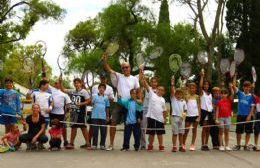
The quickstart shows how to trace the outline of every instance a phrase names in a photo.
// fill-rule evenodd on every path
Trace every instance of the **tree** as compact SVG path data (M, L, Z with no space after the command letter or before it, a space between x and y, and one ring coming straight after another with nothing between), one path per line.
M1 0L0 7L0 47L1 51L0 55L0 59L3 60L8 52L12 49L12 44L26 38L33 26L40 20L45 20L50 19L57 20L61 20L65 12L64 10L54 3L49 1L33 0L24 0L19 1L5 0Z

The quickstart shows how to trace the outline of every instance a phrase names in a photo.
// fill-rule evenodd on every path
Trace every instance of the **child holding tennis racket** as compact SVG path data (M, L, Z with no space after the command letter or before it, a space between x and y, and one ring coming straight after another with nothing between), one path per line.
M179 138L179 151L184 152L186 151L183 142L184 127L184 123L186 116L187 110L187 106L186 102L183 98L183 91L180 89L175 89L174 83L174 79L172 79L171 85L172 83L171 94L171 106L172 112L171 110L172 115L171 119L172 125L172 143L173 147L172 148L172 152L176 152L178 151L176 143L177 143L177 138Z
M210 125L211 122L212 124L213 116L213 109L212 98L211 89L211 85L209 81L204 80L205 75L204 70L202 70L200 75L199 92L200 96L201 114L200 125L205 127L202 128L202 134L201 139L202 143L201 150L204 151L209 151L208 142L210 132L210 128L206 126Z
M185 96L187 107L187 115L185 121L185 132L183 140L184 147L186 150L185 143L186 145L186 141L189 131L189 129L192 125L192 139L190 147L190 151L195 151L195 143L197 135L197 130L198 124L200 120L201 115L200 104L200 100L198 95L196 94L197 88L196 84L192 82L193 83L189 83L189 89L186 95Z
M251 133L253 133L253 123L251 122L247 123L245 122L252 121L255 107L254 99L251 93L250 93L252 86L251 82L247 81L246 80L243 84L243 91L240 91L236 86L236 77L237 77L236 73L233 79L233 91L237 94L238 100L238 105L237 122L243 122L236 126L237 144L233 149L234 150L240 150L241 146L241 139L242 135L244 132L246 133L244 150L249 151L250 149L248 145L249 143Z
M147 91L149 95L149 99L148 110L146 117L147 117L147 129L146 134L150 135L149 136L148 141L149 139L148 149L146 150L151 151L153 150L154 137L156 133L158 138L159 144L159 150L163 152L164 150L163 140L163 136L165 133L165 129L164 125L166 124L166 109L165 100L163 97L165 90L163 86L158 86L157 89L156 93L154 93L148 84L144 77L143 71L141 69L140 72L139 77L142 84Z
M227 150L225 151L229 151L233 150L229 147L229 132L231 123L232 111L232 106L234 94L233 89L232 91L231 85L230 89L231 89L230 95L227 89L222 89L221 92L221 100L217 102L216 109L216 123L219 124L219 139L220 145L219 150L222 151ZM223 142L223 136L224 134L224 139L225 145Z

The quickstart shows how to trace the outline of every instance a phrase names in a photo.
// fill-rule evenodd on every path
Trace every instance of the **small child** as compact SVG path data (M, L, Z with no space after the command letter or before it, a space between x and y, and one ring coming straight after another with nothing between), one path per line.
M17 125L12 125L14 126L11 126L10 132L9 132L2 137L0 141L0 144L1 148L5 148L12 152L16 150L20 143L19 144L19 139L20 133L19 129Z
M165 128L164 126L166 122L166 109L165 100L163 97L165 90L163 86L158 86L157 89L156 93L154 93L144 78L144 75L142 70L141 69L139 76L140 79L142 84L145 88L147 91L149 95L149 99L148 110L146 117L147 117L147 129L146 134L150 135L149 136L148 141L149 139L148 149L146 150L151 151L153 150L154 137L156 133L158 138L159 144L159 149L162 153L164 151L163 138L163 134L165 134Z
M219 128L219 139L220 145L219 150L222 151L227 150L225 151L229 151L233 150L229 147L229 131L231 123L232 112L232 108L233 96L234 94L232 90L230 96L228 96L228 92L226 89L222 89L221 92L221 99L222 100L218 101L216 108L216 123L220 125ZM224 135L225 146L224 147L223 140L223 133Z
M184 152L186 151L183 143L184 125L184 123L187 111L187 106L185 100L183 100L183 91L180 89L176 89L175 91L174 84L174 79L172 79L171 99L172 117L171 119L172 123L172 142L173 146L172 148L172 152L177 152L177 144L176 146L177 138L178 136L179 140L179 151Z
M93 133L93 138L92 149L95 150L97 149L98 138L99 130L100 130L101 137L100 140L100 148L101 150L105 150L106 149L105 144L107 132L107 127L103 127L109 122L109 105L110 107L109 99L104 93L106 89L106 85L104 84L99 84L98 89L98 94L92 96L93 109L91 115L91 123L95 125L91 126Z
M118 103L127 109L124 132L124 139L123 146L121 150L122 151L128 151L129 149L130 138L132 133L133 132L135 143L134 145L135 151L138 151L140 146L140 135L141 131L140 127L141 119L141 114L140 107L138 107L141 103L142 105L142 101L137 100L137 91L136 89L132 89L131 88L130 93L131 98L126 100L120 98L118 101Z
M254 135L255 145L253 149L256 151L260 151L260 146L259 148L258 142L260 130L260 102L259 91L258 89L255 93L254 97L256 105L255 116L255 120L258 120L255 122L254 129Z
M254 110L255 108L254 99L251 93L250 93L252 85L251 86L251 82L247 81L246 80L243 84L243 92L239 90L236 86L236 74L233 79L233 89L234 93L236 93L238 97L238 107L237 122L241 122L252 121L253 117ZM252 132L253 134L253 123L251 122L247 123L243 123L236 126L237 144L233 149L234 150L240 150L241 146L241 141L242 135L244 132L246 133L244 150L249 151L250 149L248 145L250 140L250 136Z
M187 107L187 116L185 122L185 132L183 140L184 146L184 148L186 148L185 145L186 141L189 131L190 126L192 126L192 139L190 147L190 151L195 151L195 141L196 141L198 122L199 124L201 114L200 105L200 101L199 97L196 93L197 87L195 83L190 83L189 86L189 93L187 93L186 97L185 95Z
M58 119L53 119L51 122L51 129L49 130L50 136L51 138L49 142L50 146L50 148L48 149L52 150L53 148L57 148L59 151L61 148L61 144L62 130L60 122Z
M221 98L221 89L218 87L213 87L212 90L212 96L213 112L213 119L210 124L215 126L211 126L210 129L210 133L213 149L219 150L220 143L219 142L219 127L215 125L217 125L217 124L215 120L216 120L216 107L219 100L220 102Z

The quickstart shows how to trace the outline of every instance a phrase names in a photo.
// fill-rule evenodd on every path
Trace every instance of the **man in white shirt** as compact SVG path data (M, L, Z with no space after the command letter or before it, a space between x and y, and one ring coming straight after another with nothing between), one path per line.
M129 64L130 63L125 63L121 64L121 69L123 74L116 72L113 70L111 68L107 63L106 59L107 55L105 54L104 53L102 60L103 58L103 65L105 70L111 75L115 76L116 80L116 82L114 82L114 84L117 89L118 97L119 95L121 99L129 99L130 97L130 90L133 89L137 89L140 87L138 79L130 74L131 72L131 68ZM115 126L120 122L122 118L125 113L125 109L121 106L118 104L116 104L115 107L112 112L111 126ZM115 137L116 131L116 127L111 127L110 130L110 146L106 149L109 150L113 150L114 139Z
M69 96L61 91L61 86L59 81L57 81L54 83L54 87L50 86L49 87L50 91L51 89L53 99L55 100L54 102L54 106L50 114L50 121L51 121L56 118L57 119L60 121L64 121L65 119L66 111L68 110L69 106L68 106L71 102L71 100ZM64 146L66 147L68 144L67 135L66 124L62 124L63 126L63 134Z

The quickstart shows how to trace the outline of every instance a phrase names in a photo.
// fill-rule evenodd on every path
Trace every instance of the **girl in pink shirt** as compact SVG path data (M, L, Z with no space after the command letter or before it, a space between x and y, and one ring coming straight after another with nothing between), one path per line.
M13 125L10 130L10 132L9 132L3 136L0 140L0 146L5 147L6 147L10 150L8 151L15 151L16 147L20 146L19 145L19 138L20 134L19 129L17 125Z
M60 122L58 119L53 119L51 122L51 129L49 130L50 136L51 138L49 142L50 146L50 148L48 149L52 150L53 148L57 148L59 151L61 148L61 144L62 130Z

